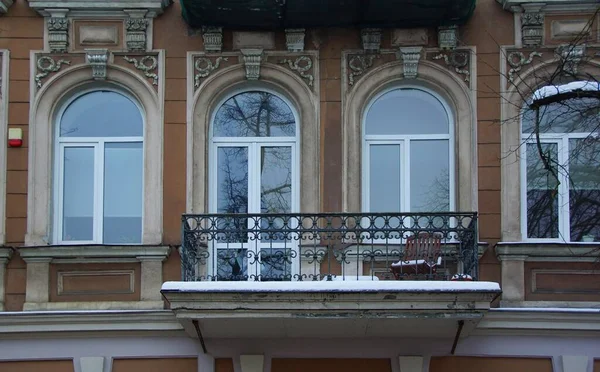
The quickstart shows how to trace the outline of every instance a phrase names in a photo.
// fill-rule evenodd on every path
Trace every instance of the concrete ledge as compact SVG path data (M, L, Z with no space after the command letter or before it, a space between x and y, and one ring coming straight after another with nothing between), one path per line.
M516 260L531 261L562 262L594 262L600 259L600 243L561 243L517 242L498 242L495 247L495 251L497 256L500 261Z
M130 258L135 259L139 257L158 257L167 258L170 252L170 246L125 245L116 246L104 245L61 245L59 246L41 246L19 247L18 251L21 257L26 261L31 258L38 259L42 258L53 259L82 259L105 258Z
M162 310L160 311L66 311L44 312L10 312L0 313L0 334L14 334L48 332L60 332L119 331L182 331L182 327L171 311Z
M572 301L511 301L501 300L499 311L503 308L513 308L536 309L543 311L549 309L554 309L558 311L564 310L567 311L570 309L598 309L600 312L600 302Z
M25 302L23 308L24 311L56 311L79 310L155 310L164 309L164 301L99 301L97 302Z

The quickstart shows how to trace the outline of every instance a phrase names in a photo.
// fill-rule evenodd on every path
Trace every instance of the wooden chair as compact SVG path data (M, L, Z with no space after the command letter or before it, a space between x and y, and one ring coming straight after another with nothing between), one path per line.
M441 246L442 234L438 233L420 233L408 238L405 247L403 260L391 264L391 270L397 280L407 279L432 278L435 276L437 267L442 265Z

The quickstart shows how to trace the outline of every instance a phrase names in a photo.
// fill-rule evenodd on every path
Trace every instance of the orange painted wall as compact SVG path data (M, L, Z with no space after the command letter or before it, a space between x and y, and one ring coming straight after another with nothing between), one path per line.
M548 358L544 359L540 358L500 358L470 357L433 357L430 362L429 371L432 372L479 372L483 371L490 372L503 372L507 371L516 372L553 372L552 361Z
M73 360L61 360L59 361L16 361L0 362L0 371L5 372L36 372L40 371L49 372L74 372Z
M196 358L157 358L155 359L113 359L112 372L162 372L166 371L173 372L198 372L198 364Z
M307 371L314 372L391 372L391 360L387 359L272 359L271 364L271 372L305 372Z

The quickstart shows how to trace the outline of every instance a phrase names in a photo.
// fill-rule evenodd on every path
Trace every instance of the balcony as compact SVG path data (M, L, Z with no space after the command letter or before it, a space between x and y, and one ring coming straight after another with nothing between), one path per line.
M234 214L184 215L182 237L182 282L164 282L161 292L190 336L205 339L216 338L357 337L454 337L457 332L467 336L500 293L499 284L478 281L477 215L473 213L447 213L411 214L387 213L383 214Z
M477 280L478 272L477 216L473 213L419 213L341 214L224 214L184 215L182 237L182 281L331 281L364 280Z

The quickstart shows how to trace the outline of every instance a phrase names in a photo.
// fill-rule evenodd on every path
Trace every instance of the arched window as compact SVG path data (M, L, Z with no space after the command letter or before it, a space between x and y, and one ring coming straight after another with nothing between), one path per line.
M454 184L453 123L447 107L437 96L425 90L417 88L396 88L379 94L367 108L364 118L363 133L363 210L370 212L441 212L454 210Z
M600 126L600 106L598 98L585 96L597 94L599 90L599 83L583 82L575 82L557 86L547 86L537 90L522 111L522 141L521 154L522 198L523 236L530 239L565 241L600 241L600 177L598 171L600 164L600 141L597 136Z
M240 93L229 97L216 109L211 128L210 181L210 200L209 205L211 212L233 214L258 213L278 214L296 212L298 208L298 163L297 149L298 125L296 113L284 99L268 91L254 90ZM261 260L259 275L266 278L282 277L290 277L291 263L284 259L277 264L270 265L265 252L268 247L269 255L287 258L291 253L289 243L260 240L245 243L244 238L235 240L238 244L229 245L234 242L227 238L216 244L213 264L214 274L221 278L240 279L247 277L249 272L257 272L252 266ZM248 223L245 219L240 219L242 225ZM224 218L221 222L228 223Z
M143 145L144 125L140 108L128 97L115 91L104 90L89 92L78 96L67 104L59 115L56 127L55 186L54 208L55 212L54 235L56 244L134 244L142 242L143 183Z

